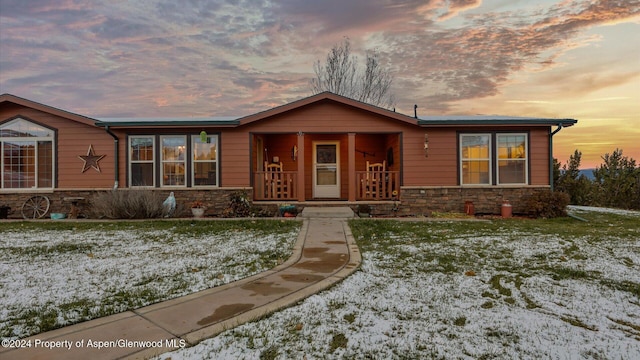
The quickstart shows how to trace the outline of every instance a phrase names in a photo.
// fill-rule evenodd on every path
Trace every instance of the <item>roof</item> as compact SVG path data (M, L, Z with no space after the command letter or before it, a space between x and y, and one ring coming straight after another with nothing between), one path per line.
M218 126L239 125L240 123L238 117L228 116L223 117L195 118L98 118L95 126L173 126L177 125L184 126L188 126L192 125L197 126Z
M574 119L569 119L526 117L503 116L497 115L444 115L440 116L418 116L418 124L423 126L434 125L556 125L566 127L574 125L578 121Z
M576 124L578 120L565 118L564 119L550 118L504 116L494 115L455 115L421 116L417 118L362 102L329 92L324 92L247 116L227 116L202 118L184 117L158 118L91 118L62 110L9 94L0 94L0 103L9 102L36 109L80 122L88 125L116 127L149 127L196 126L237 127L261 120L312 104L324 101L332 101L373 113L408 124L423 126L462 126L485 125L554 125L566 127Z
M47 113L72 120L78 122L91 126L95 125L95 119L63 110L30 100L23 98L10 94L5 93L5 94L0 95L0 104L7 102L8 103L12 103L26 107L31 108Z
M314 103L322 101L332 101L340 103L374 113L412 125L416 125L416 119L407 115L356 100L326 91L296 101L243 117L240 120L241 126L252 122L257 121L273 116Z

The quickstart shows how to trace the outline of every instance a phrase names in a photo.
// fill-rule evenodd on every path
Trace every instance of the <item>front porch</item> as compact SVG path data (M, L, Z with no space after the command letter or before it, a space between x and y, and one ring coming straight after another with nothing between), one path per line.
M397 133L363 134L356 133L320 134L288 133L290 134L252 134L252 183L255 201L305 202L314 201L335 201L344 202L367 201L391 201L399 198L402 172L400 154L401 135Z

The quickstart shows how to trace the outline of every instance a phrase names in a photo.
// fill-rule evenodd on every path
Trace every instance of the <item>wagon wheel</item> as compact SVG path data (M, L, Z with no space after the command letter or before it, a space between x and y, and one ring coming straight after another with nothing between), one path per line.
M35 195L26 200L22 206L21 211L24 219L33 219L40 218L44 217L49 210L50 204L48 197L40 195Z

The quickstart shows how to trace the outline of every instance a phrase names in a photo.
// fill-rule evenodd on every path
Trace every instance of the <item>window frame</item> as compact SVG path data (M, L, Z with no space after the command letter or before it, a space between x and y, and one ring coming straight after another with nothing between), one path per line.
M210 187L219 187L219 136L216 134L207 134L207 138L211 138L215 140L215 147L216 155L215 160L196 160L195 155L195 147L198 142L197 141L200 137L200 135L191 135L190 142L190 151L189 156L191 160L191 182L191 187L197 188ZM202 185L196 185L196 163L213 163L215 170L215 185L208 184Z
M13 137L9 136L5 137L0 136L0 191L5 192L9 191L14 192L40 190L52 190L56 188L57 184L57 129L48 126L23 116L19 115L1 122L0 126L5 127L11 126L12 123L17 123L23 121L48 130L52 133L48 136L36 136L28 137L24 136L18 137ZM22 142L32 142L34 147L34 186L30 187L5 187L5 162L4 153L6 144L11 141ZM50 186L39 186L40 181L39 164L39 147L41 142L51 142L51 163L49 164L51 172Z
M495 141L497 150L496 153L496 185L529 185L529 138L527 133L510 133L496 133L495 136L496 141ZM499 139L501 137L507 137L510 136L522 136L524 139L524 158L509 158L501 159L499 153L500 144ZM524 161L524 182L500 182L500 161Z
M216 180L216 185L195 185L195 165L198 161L194 160L194 140L200 136L191 132L186 133L182 132L180 133L152 134L141 134L139 133L127 134L127 176L128 186L132 188L216 188L220 187L220 156L221 152L220 145L220 133L214 133L206 135L210 138L215 139L216 147L216 160L211 162L215 163ZM163 164L170 162L179 162L172 160L163 160L162 138L180 137L185 140L184 160L180 161L185 165L185 171L184 175L185 179L184 184L180 185L163 185L164 169ZM153 146L153 160L136 161L132 161L131 141L136 138L151 138ZM136 186L132 182L132 163L153 163L153 185Z
M142 188L151 188L156 187L156 177L156 135L128 135L128 179L129 187ZM152 141L152 160L133 160L132 140L138 138L150 138ZM152 185L135 185L133 182L133 163L138 164L145 164L152 163Z
M493 184L493 170L492 172L493 164L493 145L492 133L480 132L478 133L459 133L458 140L459 162L458 166L459 172L459 184L463 186L489 186ZM488 136L488 158L463 158L463 143L462 138L466 136L472 137L483 136ZM485 183L465 183L464 178L463 163L466 161L488 161L488 181Z
M527 186L531 184L531 173L530 169L531 165L530 131L514 131L507 130L503 131L457 131L458 171L458 182L459 186L467 187L490 186ZM489 135L489 176L491 180L489 183L469 184L464 183L462 162L469 159L463 159L462 142L463 136L481 136L483 135ZM499 157L498 138L502 136L524 136L525 140L524 159L525 164L524 167L525 171L523 183L501 183L499 177L499 163L501 159ZM518 159L510 159L513 160L520 160Z
M159 161L160 171L159 170L160 181L159 183L160 187L169 188L182 188L187 187L188 182L188 175L189 171L187 158L188 160L190 153L190 147L187 140L188 139L187 135L182 134L165 134L159 136L159 144L158 149L160 155L158 161ZM164 157L163 140L171 138L182 138L184 141L184 148L182 156L182 160L165 160ZM165 172L164 165L169 163L176 164L182 164L184 169L184 179L183 184L171 184L165 185L164 180Z

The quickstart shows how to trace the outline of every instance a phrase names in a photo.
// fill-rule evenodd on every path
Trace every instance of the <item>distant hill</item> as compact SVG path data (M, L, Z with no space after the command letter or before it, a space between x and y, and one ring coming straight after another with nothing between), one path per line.
M582 175L584 175L587 179L592 180L595 178L593 172L596 169L590 168L592 169L583 169L579 170L579 174Z

